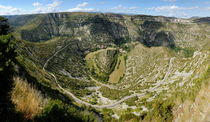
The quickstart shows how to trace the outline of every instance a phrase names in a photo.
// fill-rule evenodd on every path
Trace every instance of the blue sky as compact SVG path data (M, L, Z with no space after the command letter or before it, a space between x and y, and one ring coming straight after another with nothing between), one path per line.
M168 16L181 17L186 17L199 16L203 17L206 16L210 16L210 0L0 0L0 15L11 15L30 14L39 13L62 12L76 12L80 11L87 12L109 12L116 13L135 14L158 15Z

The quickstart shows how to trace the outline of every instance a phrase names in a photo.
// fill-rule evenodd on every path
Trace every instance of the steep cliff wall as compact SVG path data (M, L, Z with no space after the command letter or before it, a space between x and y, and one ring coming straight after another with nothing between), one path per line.
M63 36L70 37L77 37L91 41L98 42L103 42L103 43L107 42L116 44L120 44L124 43L128 41L139 41L148 46L161 46L161 45L170 47L174 46L174 40L173 35L169 32L159 32L159 28L163 27L163 22L171 22L169 21L172 18L156 17L149 16L145 18L145 16L132 16L108 14L82 14L56 13L51 14L41 15L36 15L38 16L32 19L31 20L32 16L28 16L29 19L24 26L24 28L22 27L19 32L22 39L34 42L46 41L51 39L55 37ZM35 21L33 20L42 21L32 27L28 28L27 26L31 26L30 21ZM11 20L12 25L15 25L13 21ZM15 18L21 20L21 16L19 18L17 17ZM21 24L16 23L20 26ZM25 15L24 18L27 18Z

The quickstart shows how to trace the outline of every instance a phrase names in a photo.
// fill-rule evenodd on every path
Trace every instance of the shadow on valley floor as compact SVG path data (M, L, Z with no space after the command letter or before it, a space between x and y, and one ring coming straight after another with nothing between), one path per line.
M145 21L141 26L142 30L139 34L143 36L139 39L141 43L147 46L147 47L158 46L164 46L172 48L175 47L175 41L174 41L175 39L171 32L159 31L158 30L162 28L161 27L165 26L160 22L152 21Z

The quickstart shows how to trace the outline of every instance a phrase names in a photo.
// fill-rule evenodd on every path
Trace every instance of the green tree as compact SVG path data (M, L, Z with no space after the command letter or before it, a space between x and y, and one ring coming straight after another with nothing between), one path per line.
M12 37L10 33L9 35L9 25L7 21L8 20L1 17L0 18L0 74L1 78L5 78L8 79L10 75L11 77L12 72L10 72L14 69L13 66L14 68L15 56L16 56L15 51L14 44L12 42L13 38Z
M2 17L0 17L0 35L4 35L8 34L9 28L8 20Z
M12 37L9 33L8 35L0 35L0 73L1 77L2 75L7 77L8 76L13 72L11 72L13 69L15 58L15 54L16 56L14 49L15 51L14 46L15 45L11 43Z
M94 122L95 120L93 114L82 114L81 111L77 110L75 107L71 106L68 105L59 100L50 100L48 104L43 110L42 114L36 118L35 117L35 121L42 122L60 122L58 121L65 122Z
M11 101L9 93L10 93L12 86L12 82L13 84L12 78L14 74L14 69L15 57L16 55L14 46L13 41L14 40L10 33L9 32L9 25L7 19L0 17L0 120L7 121L21 121L21 116L15 112L14 107L14 106Z

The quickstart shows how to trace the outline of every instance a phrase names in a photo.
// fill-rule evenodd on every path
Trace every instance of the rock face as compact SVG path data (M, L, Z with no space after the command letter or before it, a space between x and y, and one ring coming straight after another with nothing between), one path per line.
M90 27L90 34L94 36L92 37L95 38L97 40L103 40L104 35L106 38L107 36L107 40L104 41L107 41L112 40L116 43L120 42L121 41L125 40L129 38L128 31L126 27L119 23L108 21L110 20L102 16L101 16L98 15L93 17L86 21L84 25L89 25Z
M65 32L62 31L63 26L65 26L64 24L66 16L65 14L49 14L44 17L42 22L36 27L30 30L23 30L21 31L21 35L23 39L35 42L38 41L45 41L50 39L56 36L60 36L65 35ZM69 31L68 35L70 36L72 35Z
M20 28L20 34L22 39L34 42L46 41L51 39L55 37L63 36L70 37L79 37L83 40L85 39L89 41L114 43L118 45L126 42L130 40L137 41L141 42L147 46L168 46L170 47L174 45L174 40L173 35L169 32L163 32L165 31L160 32L157 30L163 27L162 22L172 21L172 18L156 17L146 16L148 17L142 16L132 16L108 14L83 14L63 13L51 13L53 14L40 15L29 21L29 24L24 25L27 27L31 25L30 21L37 19L36 21L42 21L38 25L28 28ZM20 19L21 17L28 18L25 16L18 16L20 17L15 19ZM15 25L12 20L12 25ZM29 18L33 18L30 15ZM142 21L143 23L138 23Z
M141 25L142 30L143 28L142 35L143 35L142 39L139 40L143 42L142 43L149 47L154 46L165 46L174 47L175 45L174 39L173 35L169 32L162 31L158 32L158 28L159 29L163 26L161 22L155 22L145 21L143 25Z

